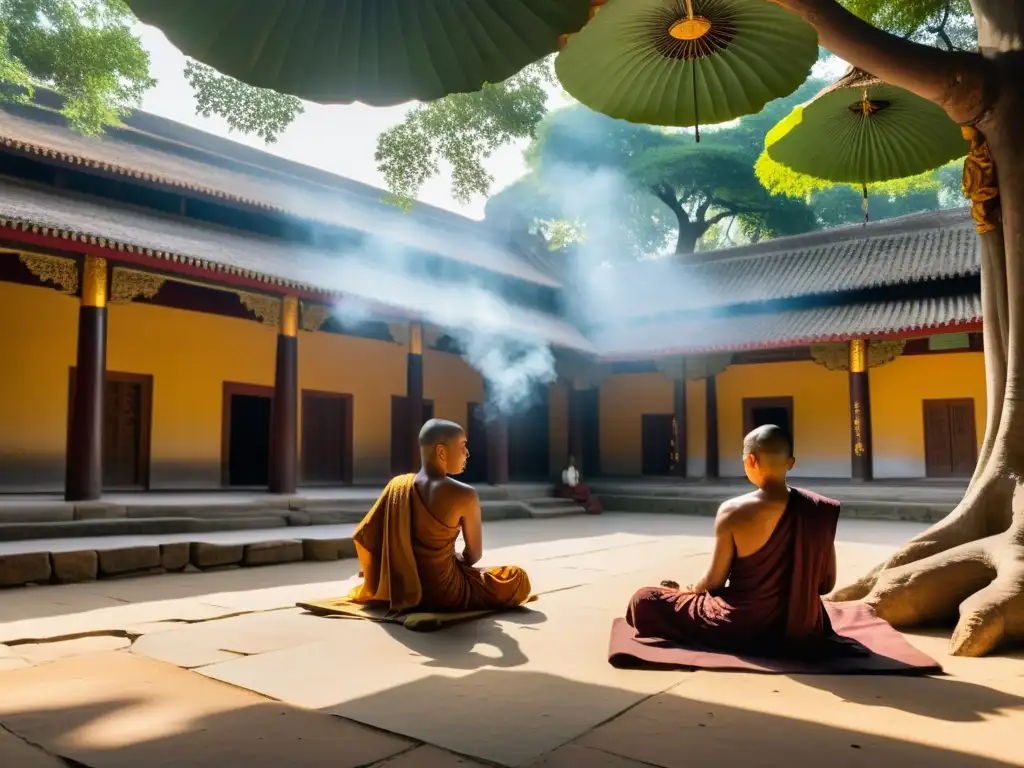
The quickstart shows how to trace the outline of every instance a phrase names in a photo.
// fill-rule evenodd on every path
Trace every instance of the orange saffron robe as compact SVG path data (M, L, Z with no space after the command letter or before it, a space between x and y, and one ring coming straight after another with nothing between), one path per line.
M357 603L387 603L391 611L399 612L415 608L426 611L492 610L515 607L526 602L532 588L524 569L513 566L501 566L484 570L468 566L456 557L455 544L461 528L447 526L432 515L420 497L414 485L415 474L406 474L393 479L358 526L353 537L364 578L364 582L349 593L348 598Z

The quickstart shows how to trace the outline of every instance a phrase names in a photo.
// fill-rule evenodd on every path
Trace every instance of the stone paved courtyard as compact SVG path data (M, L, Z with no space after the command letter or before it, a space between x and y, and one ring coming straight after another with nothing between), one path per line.
M605 516L498 522L485 527L486 564L525 564L541 597L533 611L459 625L431 635L360 621L314 618L293 607L294 601L342 593L356 582L356 562L313 563L11 590L0 594L0 767L73 766L96 768L233 765L422 768L489 765L689 768L702 765L973 766L1024 765L1024 653L977 660L947 658L943 633L915 633L910 640L945 664L948 675L938 678L790 676L616 670L605 662L609 626L636 587L670 577L684 583L698 577L711 550L710 518L610 514ZM899 522L848 520L841 525L839 551L841 582L873 565L922 526Z

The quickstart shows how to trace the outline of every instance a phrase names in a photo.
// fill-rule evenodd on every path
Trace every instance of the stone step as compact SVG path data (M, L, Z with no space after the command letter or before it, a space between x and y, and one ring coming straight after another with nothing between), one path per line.
M574 507L579 506L574 500L557 497L544 497L528 499L523 502L534 508L556 508L570 506Z
M81 520L58 522L10 523L0 524L0 541L21 541L35 539L68 538L126 535L140 535L243 530L255 530L287 527L290 521L283 515L264 514L257 516L206 519L179 517L124 518Z
M688 498L674 495L668 496L650 496L601 494L600 498L605 510L609 512L626 512L714 517L721 503L721 499L699 498ZM853 501L842 503L841 517L852 518L906 521L928 523L936 522L949 514L955 505L908 502Z

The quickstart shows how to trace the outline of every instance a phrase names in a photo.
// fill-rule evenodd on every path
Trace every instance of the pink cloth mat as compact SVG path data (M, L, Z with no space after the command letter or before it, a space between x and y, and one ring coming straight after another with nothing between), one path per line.
M897 631L877 616L869 606L857 603L825 604L836 634L856 642L845 647L861 645L858 653L828 654L806 658L765 658L679 646L661 640L635 637L634 632L624 618L613 621L609 650L609 663L617 667L661 669L697 669L743 671L776 674L930 674L943 672L940 664L914 647Z

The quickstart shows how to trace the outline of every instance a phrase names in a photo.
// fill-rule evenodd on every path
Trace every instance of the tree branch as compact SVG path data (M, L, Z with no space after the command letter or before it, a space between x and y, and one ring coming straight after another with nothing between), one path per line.
M989 93L989 65L980 54L956 51L949 52L903 39L878 28L854 15L834 0L771 0L802 17L818 31L820 44L845 61L876 76L884 81L911 91L938 104L959 124L973 124L979 121L991 107L993 94Z
M678 217L685 212L677 197L675 190L668 185L662 183L649 186L651 191L656 197L667 205Z

